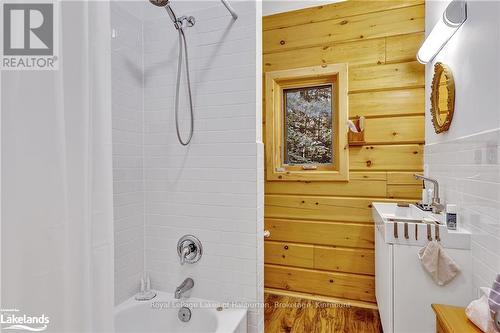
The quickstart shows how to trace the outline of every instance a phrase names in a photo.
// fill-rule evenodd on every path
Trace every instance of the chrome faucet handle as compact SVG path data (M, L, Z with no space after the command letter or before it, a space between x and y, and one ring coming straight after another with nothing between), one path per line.
M186 261L186 257L191 253L191 247L188 245L184 246L183 246L180 257L180 264L183 265L184 265Z
M186 263L195 263L200 260L203 251L201 241L200 243L199 239L192 235L185 235L178 241L177 248L177 252L180 260L180 264L183 265Z

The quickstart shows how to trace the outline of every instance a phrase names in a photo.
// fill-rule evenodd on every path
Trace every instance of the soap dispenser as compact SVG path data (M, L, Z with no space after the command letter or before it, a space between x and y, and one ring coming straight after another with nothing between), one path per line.
M451 230L456 230L457 228L457 206L454 204L447 204L446 207L446 224L448 229Z

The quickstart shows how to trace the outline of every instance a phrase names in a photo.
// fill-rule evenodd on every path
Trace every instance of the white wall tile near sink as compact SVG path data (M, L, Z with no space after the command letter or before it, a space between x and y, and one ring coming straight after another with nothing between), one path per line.
M495 274L500 272L500 153L499 149L500 127L500 101L499 97L500 85L498 78L500 71L500 22L498 18L500 11L500 1L469 1L468 6L468 17L465 23L442 49L432 63L426 64L426 136L425 163L429 167L430 176L435 177L440 181L442 194L445 202L458 204L460 223L472 233L472 245L474 288L477 294L479 286L491 286ZM435 135L430 118L430 92L434 63L439 61L447 64L453 72L455 83L455 111L453 121L448 132ZM428 34L436 22L442 18L442 14L448 3L447 1L426 1L426 34ZM478 38L487 34L490 38Z
M438 179L441 186L441 196L444 202L457 204L459 225L470 231L472 235L473 281L476 294L480 286L490 286L495 276L500 270L500 133L500 129L435 144L427 145L425 149L425 157L430 176Z

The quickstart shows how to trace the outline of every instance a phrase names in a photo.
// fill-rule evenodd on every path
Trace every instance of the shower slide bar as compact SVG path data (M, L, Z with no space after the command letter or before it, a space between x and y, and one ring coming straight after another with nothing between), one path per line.
M238 18L238 14L236 12L228 2L227 0L221 0L222 3L231 14L234 20L236 20Z

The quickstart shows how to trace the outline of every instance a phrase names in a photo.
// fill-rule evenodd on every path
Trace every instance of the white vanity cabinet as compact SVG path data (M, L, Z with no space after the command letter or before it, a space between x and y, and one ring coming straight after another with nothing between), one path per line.
M408 240L403 236L404 222L398 222L398 238L394 237L394 223L389 221L410 219L419 220L425 212L419 212L415 206L402 209L391 203L373 203L373 213L375 224L375 262L376 296L384 333L404 333L409 332L420 333L435 332L435 317L431 307L431 303L440 303L461 306L466 306L473 298L471 257L470 252L470 234L464 230L450 232L441 228L439 233L447 254L453 258L462 271L449 283L444 286L438 286L423 268L417 255L419 250L427 241L427 225L417 226L418 239L415 239L415 224L409 224ZM434 240L435 234L434 226L430 231Z
M376 294L379 312L384 332L388 333L390 332L394 332L393 325L393 284L393 245L385 243L382 234L375 229L375 278Z

